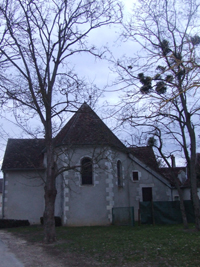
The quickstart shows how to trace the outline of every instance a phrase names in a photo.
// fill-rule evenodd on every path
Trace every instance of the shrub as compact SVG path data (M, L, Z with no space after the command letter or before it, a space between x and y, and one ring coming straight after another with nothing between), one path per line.
M22 220L6 219L0 219L0 229L5 228L10 228L19 227L26 226L30 226L30 224L28 220Z

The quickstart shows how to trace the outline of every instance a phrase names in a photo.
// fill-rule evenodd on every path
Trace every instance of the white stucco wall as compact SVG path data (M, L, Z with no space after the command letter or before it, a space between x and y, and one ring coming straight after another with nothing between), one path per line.
M63 220L64 224L72 226L85 225L104 225L112 223L112 207L127 207L134 206L135 215L135 220L138 220L138 216L139 202L142 201L142 187L152 187L153 201L167 201L172 200L171 189L164 183L153 175L138 164L128 158L126 153L120 152L110 148L108 150L99 148L84 148L76 150L76 153L71 153L71 157L65 157L66 162L70 159L70 165L80 165L81 159L84 157L89 157L93 158L93 175L94 185L81 185L81 180L80 169L67 171L63 175L64 179L63 186L64 190L63 199ZM123 186L118 187L117 174L117 161L120 160L122 164L123 182ZM140 179L137 181L132 181L132 170L138 170ZM94 160L98 158L98 163Z
M113 191L112 190L112 178L110 175L110 171L106 164L107 160L105 158L105 150L100 148L87 148L77 149L75 153L70 157L70 166L80 166L81 159L85 157L90 157L93 161L93 185L82 185L81 180L80 167L77 167L75 171L73 170L69 170L63 173L64 180L63 183L64 192L63 203L63 220L64 224L71 226L90 225L105 225L111 223L111 217L110 217L112 209L110 205L112 200L111 199L109 190ZM69 158L66 157L66 166Z
M130 172L129 165L130 163L127 157L127 154L125 153L115 151L113 155L112 163L113 173L113 180L114 188L113 186L114 198L114 208L120 208L129 207L131 206L130 201L131 197L130 199L129 180ZM118 186L117 167L117 161L120 160L122 165L122 186Z
M137 162L131 161L129 161L129 186L130 206L134 206L134 214L136 222L138 219L139 202L143 202L142 188L149 187L153 188L152 189L152 200L155 201L171 201L172 199L172 195L171 188L165 184L168 183L158 174L155 172L150 170L150 172L146 169L145 165L141 164L137 164ZM137 181L133 181L132 176L132 171L138 171L139 173L139 180Z
M36 224L40 223L40 218L43 214L44 208L44 186L41 177L43 173L26 172L14 171L10 171L4 176L5 182L5 192L3 202L4 200L4 219L17 219L28 220L32 224Z

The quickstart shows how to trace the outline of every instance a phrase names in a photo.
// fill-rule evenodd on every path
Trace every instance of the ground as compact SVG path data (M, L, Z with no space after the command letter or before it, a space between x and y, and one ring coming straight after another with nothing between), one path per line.
M9 251L13 253L23 263L25 267L95 267L172 267L200 267L200 249L199 245L200 239L200 232L195 231L195 225L191 223L189 231L183 230L183 225L157 225L159 226L145 225L132 227L124 226L96 227L58 227L56 230L57 242L50 245L43 244L43 228L39 226L13 228L4 230L0 228L0 238L7 246Z
M0 230L0 238L9 249L13 253L14 253L19 260L23 263L25 267L84 267L97 267L95 266L103 267L107 267L107 264L97 262L93 258L89 258L88 255L86 256L75 253L70 252L60 253L60 251L53 249L52 245L47 245L42 243L38 245L27 241L13 234L8 232L5 230ZM119 266L115 265L115 267L133 267L131 266L138 267L150 267L153 265L147 265L143 263L133 264L135 265L130 264L121 265L119 262Z
M51 245L46 245L41 243L39 246L26 241L21 238L17 237L10 233L4 230L0 230L0 238L9 249L13 253L14 253L19 260L23 263L25 267L75 267L79 267L104 266L99 263L95 262L94 260L87 257L81 256L74 253L67 252L63 255L57 254L55 250L56 249L52 250Z

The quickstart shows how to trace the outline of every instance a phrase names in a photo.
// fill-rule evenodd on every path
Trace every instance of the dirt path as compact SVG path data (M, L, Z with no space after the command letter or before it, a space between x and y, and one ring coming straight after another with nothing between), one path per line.
M9 249L13 253L14 253L19 260L23 263L25 267L82 267L105 266L93 260L83 256L77 255L73 253L67 252L63 254L59 253L59 250L53 249L52 245L48 245L42 244L36 245L26 241L4 230L0 230L0 238Z
M40 243L34 244L23 239L5 230L0 230L0 238L3 242L8 248L24 265L24 267L114 267L111 265L104 263L97 262L94 258L86 256L87 255L77 253L73 253L68 251L62 252L57 248L54 247L54 245L47 245ZM157 267L157 265L152 265L145 262L139 262L135 265L128 263L124 264L120 263L113 265L116 267ZM1 261L0 264L1 267Z

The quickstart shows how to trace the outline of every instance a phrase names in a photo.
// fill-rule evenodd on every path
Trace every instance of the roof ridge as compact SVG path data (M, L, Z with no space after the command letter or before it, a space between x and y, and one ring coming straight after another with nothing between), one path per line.
M86 105L88 106L86 102L84 102L79 108L79 109L75 111L73 115L61 130L56 136L55 138L56 140L56 137L60 134L62 130L64 130L65 127L69 125L72 120L72 124L69 128L69 129L66 130L65 137L70 131L71 130L72 130L73 125L74 125L80 116L80 110L83 109L84 104L86 107ZM65 139L64 137L62 141L66 140Z
M98 116L86 102L85 101L75 113L72 118L75 117L73 122L69 130L70 130L75 123L76 123L79 118L82 112L83 113L89 113L89 112L85 112L81 111L85 107L90 109L90 111L91 112L97 116L98 118Z
M127 147L119 139L109 128L103 121L96 113L85 101L73 116L60 131L55 138L57 145L66 144L68 143L72 145L85 145L89 144L94 145L109 145L124 149Z
M67 123L63 128L63 130L65 126L72 120L73 120L72 123L71 127L69 127L69 130L68 128L65 135L67 135L70 131L71 129L72 131L73 124L74 126L76 122L80 116L80 112L79 112L81 108L83 105L83 103L79 109L78 109ZM65 139L66 138L63 138L63 142ZM75 116L76 114L76 118Z

